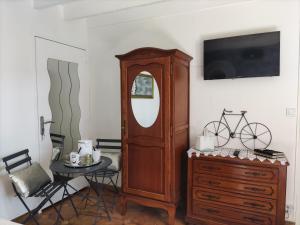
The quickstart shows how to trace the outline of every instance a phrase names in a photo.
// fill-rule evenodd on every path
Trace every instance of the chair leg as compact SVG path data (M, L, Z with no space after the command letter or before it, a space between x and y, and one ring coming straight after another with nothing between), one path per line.
M59 212L61 212L62 208L62 206L63 202L62 202L64 198L65 194L66 196L65 192L65 188L63 192L63 193L60 204L59 208ZM56 224L59 222L59 217L57 217L55 225Z
M67 197L71 203L72 206L77 216L79 215L77 210L69 193L67 189L67 185L64 186L67 196Z
M108 209L106 205L105 200L103 196L103 190L102 188L101 193L99 193L98 197L101 197L101 201L103 202L103 207L106 214L109 220L110 221L111 221L111 217L109 213ZM98 180L96 174L95 177L96 184L98 184Z
M61 207L59 211L54 204L50 198L49 201L51 205L55 210L58 215L58 216L61 220L65 220L64 219L61 214Z
M90 188L92 188L98 197L99 195L99 193L97 187L98 189L98 183L97 179L96 174L93 174L91 178L91 180L89 180L86 178L90 185ZM93 178L95 178L95 182L97 184L93 186Z
M41 225L39 223L34 216L35 215L31 213L33 212L29 211L29 215L27 217L22 223L22 224L26 224L29 220L30 219L31 219L36 223L34 224Z
M119 173L118 171L117 176L115 180L115 181L114 183L112 179L111 178L112 182L112 183L116 193L113 195L112 209L114 208L117 202L117 196L115 195L119 194L119 191L117 185L118 183Z
M105 172L102 178L102 184L104 184L105 174Z
M34 216L36 213L36 212L31 211L29 207L27 206L25 202L19 194L17 194L18 197L27 210L29 214L24 220L22 223L22 224L26 224L29 220L29 219L33 219L36 224L39 225L40 225L39 223Z
M83 198L82 196L82 201L85 200L85 204L84 208L88 207L87 206L87 203L90 199L90 194L92 186L92 181L91 181L90 180L90 179L87 178L87 176L84 176L86 180L89 184L88 192ZM92 180L94 175L91 175L91 179Z
M118 183L119 175L119 171L117 174L116 181L115 182L117 186Z
M46 197L42 200L38 206L33 210L33 211L34 216L37 212L38 213L39 210L42 209L42 208L54 195L55 194L62 188L63 188L63 185L58 185L58 186L51 190L51 192L47 193L46 191L42 190Z
M87 202L88 202L91 189L91 187L89 187L88 192L85 197L86 201L85 199L85 207L84 208L88 207L87 206Z
M68 183L67 182L67 186L68 186L76 192L78 192L78 190Z
M61 213L61 206L59 211L58 209L57 209L53 203L51 199L51 198L43 188L43 191L45 195L49 201L52 207L53 207L57 214L60 219L64 220L64 219L61 214L60 211Z
M108 179L110 179L113 186L113 188L114 188L116 193L119 193L119 191L116 184L117 180L116 182L113 181L111 177Z

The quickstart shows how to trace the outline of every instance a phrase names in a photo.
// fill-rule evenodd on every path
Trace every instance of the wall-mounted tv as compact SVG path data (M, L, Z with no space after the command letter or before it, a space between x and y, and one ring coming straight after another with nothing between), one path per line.
M276 31L274 32L262 33L247 35L224 38L209 40L204 40L204 80L223 79L228 79L252 77L279 76L280 70L280 31Z

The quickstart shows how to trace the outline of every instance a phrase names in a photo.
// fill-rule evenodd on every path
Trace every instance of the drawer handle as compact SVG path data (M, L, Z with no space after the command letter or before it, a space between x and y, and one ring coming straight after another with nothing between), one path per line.
M244 187L244 189L256 192L265 192L266 190L267 189L263 189L254 187Z
M244 202L244 205L250 206L256 208L265 208L266 206L261 204L250 202Z
M222 183L215 181L210 181L212 180L208 181L208 184L211 186L218 186Z
M220 170L220 168L212 166L202 166L202 168L210 170Z
M265 173L255 172L245 172L246 175L251 175L256 177L261 176L266 176L266 174Z
M251 217L248 217L247 216L243 217L244 219L249 221L253 223L262 224L264 223L264 220L263 219L259 219Z
M206 197L210 200L218 200L221 198L218 196L216 196L208 194L203 194L202 196Z
M209 213L218 214L221 212L218 210L213 209L207 208L209 209L204 209Z

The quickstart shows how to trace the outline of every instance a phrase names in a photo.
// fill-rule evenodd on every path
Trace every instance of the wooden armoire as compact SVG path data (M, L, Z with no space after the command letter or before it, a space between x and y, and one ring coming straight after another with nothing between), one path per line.
M168 223L172 225L174 224L176 208L181 197L182 187L181 177L186 175L182 174L182 162L185 157L185 152L189 146L189 78L190 62L192 57L176 49L168 50L153 48L140 48L123 55L115 56L120 60L121 76L121 100L122 142L122 202L123 214L126 214L127 204L128 201L147 206L161 208L167 210L169 216ZM139 105L138 101L150 102L152 97L151 88L158 88L159 104L159 109L152 111L157 115L152 123L147 126L142 126L138 120L135 113L136 109L133 109L133 101L137 101L135 107L139 111L145 110L143 105ZM137 77L144 73L148 74L143 82L136 87L142 88L141 92L133 91L133 86L136 81ZM146 83L149 76L153 78L155 85L149 86L150 92L143 88L152 83L150 82ZM146 113L138 116L149 118L153 116Z

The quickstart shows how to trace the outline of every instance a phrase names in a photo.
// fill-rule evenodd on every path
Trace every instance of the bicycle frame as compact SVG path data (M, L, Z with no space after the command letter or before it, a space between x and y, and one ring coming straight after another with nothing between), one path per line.
M231 113L228 111L227 111L224 109L220 119L219 121L219 125L218 126L217 131L219 131L220 123L220 122L224 121L228 129L229 129L231 139L232 138L234 138L236 134L240 135L240 133L237 133L237 130L239 126L243 119L245 120L246 124L250 124L249 123L245 116L246 112L244 111L241 112L243 113ZM240 118L233 132L228 122L227 121L225 116L240 116ZM254 133L251 127L250 128L250 129L253 135Z
M266 149L270 145L272 138L271 132L268 127L261 123L253 122L249 123L245 115L248 111L240 111L240 113L233 113L233 111L229 111L224 108L219 120L209 122L204 128L204 136L208 132L216 137L216 146L221 147L227 144L229 140L235 138L239 138L242 144L248 149L253 149L257 148L262 149ZM237 116L239 117L237 121L231 124L232 127L229 125L227 116ZM246 121L242 124L241 126L242 121Z

